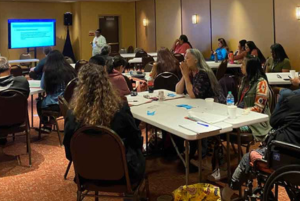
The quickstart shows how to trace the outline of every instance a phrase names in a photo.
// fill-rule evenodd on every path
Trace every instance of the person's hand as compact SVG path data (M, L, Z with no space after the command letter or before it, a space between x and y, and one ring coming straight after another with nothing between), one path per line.
M95 41L95 44L97 44L97 41Z
M94 42L90 42L91 46L93 43Z
M35 68L36 67L32 67L31 69L30 67L30 72L33 72Z
M214 54L214 52L215 51L211 50L211 54Z
M179 39L176 39L175 42L175 44L179 43Z
M183 76L185 79L189 77L190 73L190 71L187 65L186 61L182 62L181 62L180 66L181 72Z
M296 78L292 79L291 80L292 85L297 86L299 86L300 82L300 81L299 77L294 77Z

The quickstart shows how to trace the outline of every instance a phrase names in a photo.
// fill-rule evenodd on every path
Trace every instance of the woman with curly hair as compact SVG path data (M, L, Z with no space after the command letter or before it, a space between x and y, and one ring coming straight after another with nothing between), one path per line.
M124 143L126 148L126 154L130 154L125 158L129 159L128 164L129 175L132 182L136 182L144 174L145 168L145 160L141 152L143 143L140 130L136 125L128 104L122 102L117 92L113 88L111 84L107 73L104 67L94 64L85 64L80 70L78 74L78 83L75 89L73 98L65 120L65 132L64 143L67 159L71 161L70 143L73 135L79 128L85 125L90 125L94 126L96 125L108 127L115 131L120 136Z

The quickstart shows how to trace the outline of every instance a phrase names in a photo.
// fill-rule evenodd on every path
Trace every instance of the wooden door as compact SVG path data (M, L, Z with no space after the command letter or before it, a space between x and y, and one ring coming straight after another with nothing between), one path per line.
M119 52L119 17L117 16L103 16L99 18L99 26L102 32L102 34L106 39L107 43L111 46L111 49L112 55Z

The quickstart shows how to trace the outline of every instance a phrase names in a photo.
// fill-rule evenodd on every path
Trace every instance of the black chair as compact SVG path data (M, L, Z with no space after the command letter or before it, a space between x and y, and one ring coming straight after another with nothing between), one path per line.
M70 103L72 97L74 92L75 87L77 86L78 78L75 78L69 82L65 89L64 94L64 99L68 102L66 103Z
M14 77L21 76L23 75L23 71L21 67L18 65L12 65L11 67L11 71L10 72Z
M29 158L29 166L31 167L32 162L31 161L31 157L30 134L30 130L28 114L28 104L27 99L21 92L13 90L0 91L0 138L5 138L9 134L13 134L22 132L26 132L26 137L27 151Z
M149 63L153 63L154 62L154 58L152 56L148 55L147 56L143 56L142 59L142 63L140 67L140 69L144 69L147 64Z
M143 57L147 57L148 56L147 52L142 49L140 49L140 50L136 52L135 57L139 58Z
M95 197L97 201L99 197L118 197L111 195L99 195L98 192L103 192L118 193L120 197L137 200L139 191L144 182L147 195L149 198L149 189L147 175L138 182L133 184L130 181L125 153L125 147L121 139L115 132L108 128L100 126L81 127L73 136L71 142L71 152L74 165L77 187L77 201L81 200L85 197ZM95 194L89 192L94 190ZM82 147L86 147L83 150Z
M151 72L152 70L154 61L147 63L144 68L144 72Z
M222 78L223 78L226 72L228 64L228 62L226 59L222 61L217 70L216 77L218 81Z
M123 75L124 78L130 91L133 91L132 80L131 80L126 76Z
M285 190L287 195L289 196L290 200L300 200L300 160L299 156L300 152L300 147L295 145L279 141L274 140L268 145L266 157L265 159L257 160L254 162L254 166L251 171L252 176L247 183L247 187L244 192L244 200L248 200L250 201L258 199L263 201L278 200L278 187L281 186L281 190ZM253 189L253 179L257 177L257 187Z
M184 60L184 56L183 55L179 53L175 53L174 56L178 61L179 62L183 62Z
M154 89L164 89L172 91L175 91L176 85L179 81L179 79L175 74L168 72L165 72L158 74L154 81Z

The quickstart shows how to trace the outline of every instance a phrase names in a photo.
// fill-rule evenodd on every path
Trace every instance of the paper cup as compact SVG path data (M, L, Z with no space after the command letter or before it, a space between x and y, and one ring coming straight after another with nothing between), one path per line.
M293 80L295 77L296 71L294 70L290 70L290 76Z
M159 91L158 96L159 101L163 101L165 99L164 92L165 91Z
M213 108L214 98L207 98L205 99L206 103L207 109L212 109Z
M231 119L235 119L236 117L237 110L237 106L231 105L232 106L227 106L228 110L229 118Z

